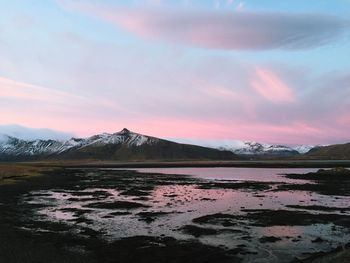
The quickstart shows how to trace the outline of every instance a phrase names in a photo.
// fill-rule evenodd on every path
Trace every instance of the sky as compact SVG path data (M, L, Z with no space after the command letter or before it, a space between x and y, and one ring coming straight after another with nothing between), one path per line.
M45 128L79 136L87 136L104 132L116 132L125 127L136 132L164 138L177 138L211 140L251 140L270 143L299 144L321 144L350 142L350 0L263 0L144 0L25 0L0 1L0 126L21 125L31 128Z

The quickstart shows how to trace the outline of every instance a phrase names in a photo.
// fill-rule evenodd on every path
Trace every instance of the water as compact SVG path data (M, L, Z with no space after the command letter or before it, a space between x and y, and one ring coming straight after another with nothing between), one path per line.
M184 168L146 168L132 169L144 173L150 173L171 174L190 175L196 177L205 179L220 180L239 180L243 181L276 182L291 182L295 183L297 181L288 179L282 175L286 174L295 173L300 173L302 174L310 172L314 172L319 169L312 168L247 168L218 167L215 168Z
M112 240L138 235L169 236L186 241L195 237L181 229L187 225L195 225L199 227L217 229L217 235L203 235L195 238L207 245L223 246L230 250L243 245L248 253L243 257L245 262L288 262L295 257L303 257L305 253L331 249L347 242L350 238L349 230L344 227L327 222L310 223L303 225L279 225L257 226L247 216L247 209L281 210L296 211L286 206L294 205L348 208L350 201L349 196L331 196L308 191L278 191L279 184L296 183L300 184L306 181L286 179L283 174L289 173L303 173L312 172L318 169L276 169L254 168L165 168L126 170L115 169L85 170L77 175L80 179L78 184L72 186L42 191L35 191L23 196L23 203L43 205L33 215L35 220L61 222L72 225L78 231L80 226L102 232L105 239ZM204 216L219 213L243 217L237 223L227 226L216 223L195 224L192 220ZM131 208L121 207L117 208L93 207L95 203L135 202L143 206ZM332 211L331 214L350 217L350 211ZM266 236L281 239L274 242L260 242ZM326 214L331 212L321 211L306 211L312 214ZM313 241L320 237L326 241L317 243ZM240 187L231 187L242 182L246 183ZM153 216L144 213L160 213Z

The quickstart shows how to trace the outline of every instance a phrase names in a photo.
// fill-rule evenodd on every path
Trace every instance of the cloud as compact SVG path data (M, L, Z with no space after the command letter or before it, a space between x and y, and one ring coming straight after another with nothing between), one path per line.
M30 128L19 125L0 125L0 139L5 135L14 137L22 139L29 140L41 139L45 140L49 139L64 140L71 138L73 135L72 133L68 133L49 129L40 129Z
M0 98L13 98L25 100L30 100L40 102L50 102L50 103L54 102L72 100L81 100L82 98L78 96L73 95L69 93L56 90L33 85L8 79L9 78L0 77Z
M61 1L64 7L74 11L78 11L107 21L127 31L144 38L182 44L195 47L234 50L267 50L271 49L294 50L313 48L333 42L349 30L349 21L337 17L321 14L264 13L244 12L232 12L195 10L174 10L157 8L153 9L141 8L131 8L94 5L78 1L74 2Z
M270 70L261 68L256 68L256 79L253 80L251 84L256 91L265 98L273 102L292 102L295 100L293 90L277 76L277 74Z
M110 109L118 111L125 111L118 104L106 97L98 98L99 97L84 96L79 94L77 95L73 92L68 92L26 83L6 78L0 76L0 101L12 101L23 104L29 103L33 105L37 105L41 107L47 106L52 109L56 106L61 109L72 108L79 106L86 108L97 107L106 109Z
M34 127L49 127L55 129L67 131L81 132L82 128L87 126L95 127L92 120L99 120L112 119L126 114L125 110L119 106L117 102L107 96L90 96L78 94L75 91L70 93L36 85L26 83L2 77L0 77L0 124L17 123L27 126ZM131 112L126 115L130 116Z

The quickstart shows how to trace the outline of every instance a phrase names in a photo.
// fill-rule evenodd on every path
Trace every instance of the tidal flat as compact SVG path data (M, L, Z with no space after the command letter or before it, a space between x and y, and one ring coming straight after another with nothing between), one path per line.
M350 178L344 175L329 183L326 177L317 177L316 169L221 168L172 168L128 170L108 168L84 168L62 169L46 171L45 175L15 184L0 186L0 255L4 262L272 262L298 262L309 258L316 254L333 250L350 242Z

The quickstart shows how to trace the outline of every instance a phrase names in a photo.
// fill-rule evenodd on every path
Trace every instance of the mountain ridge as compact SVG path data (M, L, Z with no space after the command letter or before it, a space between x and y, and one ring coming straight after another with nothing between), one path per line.
M71 159L76 160L85 159L108 160L178 160L191 159L226 160L258 158L291 158L295 157L305 159L312 159L316 158L325 159L350 159L350 143L344 144L325 146L312 146L308 145L288 146L277 144L268 144L251 141L237 141L233 140L223 143L207 144L202 141L201 143L189 140L181 142L162 139L133 132L125 128L120 131L113 133L103 133L84 138L77 138L73 137L66 140L44 139L26 140L3 134L0 134L0 161L19 161L36 160L57 159L62 160Z
M50 140L24 140L9 136L3 135L0 144L0 160L30 160L53 159L86 159L109 160L145 160L168 159L172 160L179 159L195 159L232 160L236 158L236 155L229 151L225 151L193 145L175 143L170 141L136 133L125 128L122 130L113 134L107 133L98 134L87 138L72 138L66 141Z
M293 156L306 153L316 146L312 145L301 145L289 146L278 144L273 144L261 143L254 141L225 140L218 140L214 141L210 140L198 140L180 139L174 140L181 143L186 143L223 150L227 150L239 155L252 156Z

